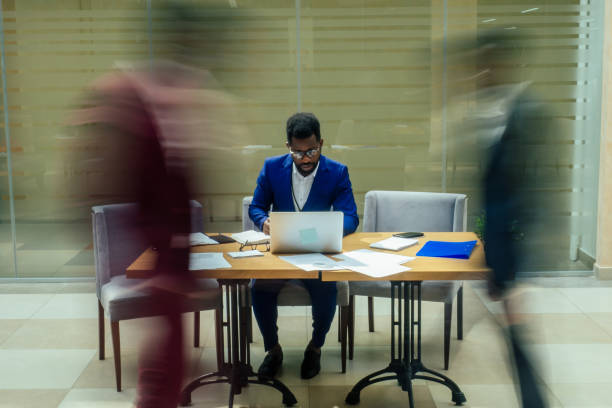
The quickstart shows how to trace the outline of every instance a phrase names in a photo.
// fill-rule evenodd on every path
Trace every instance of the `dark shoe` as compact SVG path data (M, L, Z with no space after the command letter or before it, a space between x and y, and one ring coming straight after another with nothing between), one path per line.
M258 370L258 376L260 380L271 379L275 377L282 365L283 358L283 354L280 348L276 349L276 348L269 351L266 355L263 361Z
M321 352L317 352L311 344L309 344L304 353L304 359L301 366L301 379L310 379L314 377L319 373L321 368L320 364Z

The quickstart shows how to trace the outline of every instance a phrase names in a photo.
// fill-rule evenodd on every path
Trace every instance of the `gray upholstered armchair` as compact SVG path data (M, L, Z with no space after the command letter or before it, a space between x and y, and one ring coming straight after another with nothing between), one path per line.
M463 194L393 191L369 191L365 197L363 232L392 232L413 231L432 232L455 231L466 231L466 221L467 199ZM450 281L424 281L422 285L422 301L444 302L444 368L448 370L449 362L451 317L453 300L457 294L457 337L462 340L463 286L462 282ZM369 331L374 332L373 307L373 297L390 297L390 283L386 281L366 281L362 282L350 282L349 340L349 359L353 358L354 340L354 295L368 296Z
M121 371L119 321L156 315L152 296L136 287L142 284L142 279L128 279L125 275L126 268L147 248L147 244L143 239L140 229L134 222L138 217L138 205L129 203L98 206L92 207L92 219L94 252L96 272L96 288L98 300L99 346L99 360L105 359L104 326L104 316L108 317L111 324L117 391L121 391ZM217 349L217 364L223 364L222 313L222 293L215 279L200 279L196 290L205 292L208 296L204 296L194 299L190 298L185 306L185 311L194 311L194 346L199 347L199 334L200 310L215 310ZM195 201L191 201L192 232L202 231L202 216L201 205Z
M349 290L348 281L337 282L337 303L340 309L339 320L339 339L341 343L341 367L343 374L346 370L346 360L349 302ZM279 294L278 301L278 306L307 306L311 305L310 295L299 280L292 280L286 285L285 285ZM248 212L252 197L243 197L242 218L242 227L243 231L250 230L259 230L250 219ZM250 323L251 329L252 331L252 323Z

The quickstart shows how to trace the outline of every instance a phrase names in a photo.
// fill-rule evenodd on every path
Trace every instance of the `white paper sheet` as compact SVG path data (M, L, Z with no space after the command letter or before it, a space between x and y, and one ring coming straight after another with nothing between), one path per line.
M233 234L230 236L239 243L244 244L247 242L250 244L259 244L268 242L270 240L270 236L265 234L262 232L251 230L242 232Z
M202 232L198 232L196 233L190 233L189 240L190 246L205 245L211 245L218 244L218 242L212 239L203 233Z
M345 264L346 268L356 272L364 274L368 276L378 278L387 276L402 272L411 270L411 268L398 264L388 263L386 264L381 264L360 266L356 266L349 264Z
M380 249L390 250L397 251L409 247L418 243L418 239L405 238L395 237L391 237L386 239L370 244L370 247Z
M223 253L217 252L213 252L209 253L191 253L189 260L189 270L206 270L224 268L231 268L231 265L227 262L223 256Z
M348 260L357 261L363 264L367 265L390 264L402 264L415 259L415 257L411 257L380 252L364 249L347 252L333 256L344 260Z
M303 270L308 271L333 270L341 270L347 268L340 266L338 262L320 253L311 253L309 254L283 256L279 256L279 258Z
M230 257L235 258L240 258L253 257L262 256L264 255L261 251L257 250L247 250L249 251L229 252L227 253Z

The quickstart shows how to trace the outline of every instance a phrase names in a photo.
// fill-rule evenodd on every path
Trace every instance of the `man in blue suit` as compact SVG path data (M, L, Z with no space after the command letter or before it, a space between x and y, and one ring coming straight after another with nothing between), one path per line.
M356 206L348 173L347 166L321 155L323 142L320 133L320 123L312 113L296 113L288 119L286 129L289 154L266 159L257 181L257 184L249 210L251 220L268 235L271 228L269 214L272 205L276 211L327 211L332 210L344 212L344 235L354 232L359 224ZM278 294L287 280L254 280L252 288L252 303L255 316L264 339L264 344L267 354L258 370L259 378L273 378L281 367L283 356L277 333L277 300ZM301 281L309 293L312 303L313 325L312 338L305 351L301 369L301 378L308 379L319 374L321 350L333 319L336 307L337 290L335 282L324 282L320 280L306 279Z

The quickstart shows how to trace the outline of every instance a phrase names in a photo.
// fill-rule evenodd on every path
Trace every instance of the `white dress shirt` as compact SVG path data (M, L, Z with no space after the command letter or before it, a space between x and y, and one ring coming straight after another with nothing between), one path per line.
M296 211L300 211L304 206L308 198L315 177L317 172L319 163L318 162L314 170L314 171L305 177L300 174L294 162L292 168L292 179L293 197L294 207Z

